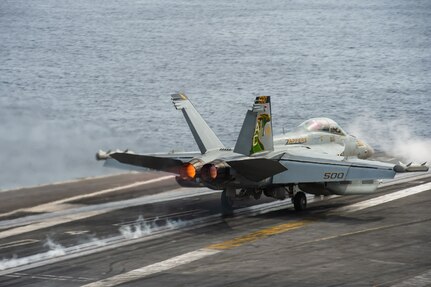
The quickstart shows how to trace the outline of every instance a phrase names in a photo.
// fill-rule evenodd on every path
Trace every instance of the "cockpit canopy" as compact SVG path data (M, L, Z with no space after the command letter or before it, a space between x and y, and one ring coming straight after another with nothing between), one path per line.
M303 130L310 132L325 132L338 135L345 136L346 134L336 122L331 119L327 118L313 118L304 122L298 126L296 130L299 131L305 131Z

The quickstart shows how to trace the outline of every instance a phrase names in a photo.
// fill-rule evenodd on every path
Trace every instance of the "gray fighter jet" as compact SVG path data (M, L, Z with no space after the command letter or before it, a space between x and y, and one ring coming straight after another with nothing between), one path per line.
M369 194L375 192L381 179L393 178L397 172L429 171L425 163L418 165L391 164L367 159L373 155L374 151L368 144L348 134L335 122L328 118L316 118L310 119L301 124L293 131L276 138L273 135L270 96L257 96L251 109L247 111L235 148L226 148L184 94L174 94L171 99L176 109L182 111L201 152L156 154L136 154L130 151L99 151L96 156L97 159L129 165L174 173L179 185L187 187L206 187L216 190L222 190L221 197L222 210L226 214L231 213L235 199L251 196L258 200L263 195L281 200L291 198L296 210L304 210L307 202L305 193L320 195L338 195Z

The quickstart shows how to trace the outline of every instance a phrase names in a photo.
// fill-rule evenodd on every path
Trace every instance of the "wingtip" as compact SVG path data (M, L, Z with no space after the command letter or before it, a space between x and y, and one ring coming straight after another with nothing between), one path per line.
M171 96L171 100L174 106L177 110L180 110L184 108L184 105L188 102L186 102L188 99L186 95L184 93L180 92L179 93L173 94Z
M95 156L97 161L106 160L109 156L109 152L104 152L103 150L99 150L96 154Z
M177 92L179 93L171 94L171 98L173 101L176 100L188 100L188 97L184 94L186 93L181 92Z

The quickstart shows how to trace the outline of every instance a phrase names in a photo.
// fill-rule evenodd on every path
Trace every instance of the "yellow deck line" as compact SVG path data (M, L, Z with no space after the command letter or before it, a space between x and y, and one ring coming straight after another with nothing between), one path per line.
M241 246L241 245L271 236L299 228L311 222L310 220L304 220L274 226L256 231L230 240L215 244L190 252L159 262L126 272L81 286L82 287L106 287L115 286L144 278L151 275L169 270L173 268L193 262L201 259L210 256L223 252L225 250Z
M210 245L205 248L221 250L231 249L242 245L248 243L261 239L274 235L286 232L295 229L299 228L311 222L312 221L307 221L299 221L277 225L264 229L260 230L241 236L223 242Z

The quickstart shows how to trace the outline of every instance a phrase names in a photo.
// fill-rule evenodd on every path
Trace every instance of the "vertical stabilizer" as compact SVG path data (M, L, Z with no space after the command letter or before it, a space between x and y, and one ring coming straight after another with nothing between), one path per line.
M213 150L217 149L224 148L224 146L215 134L202 117L197 111L187 97L184 94L181 93L177 94L172 94L172 101L176 109L182 111L185 118L190 128L196 142L202 154L206 153L209 150Z
M274 150L273 143L272 123L270 97L268 96L258 96L255 100L252 110L248 110L235 147L234 152L243 154L248 156L263 151L270 151Z

